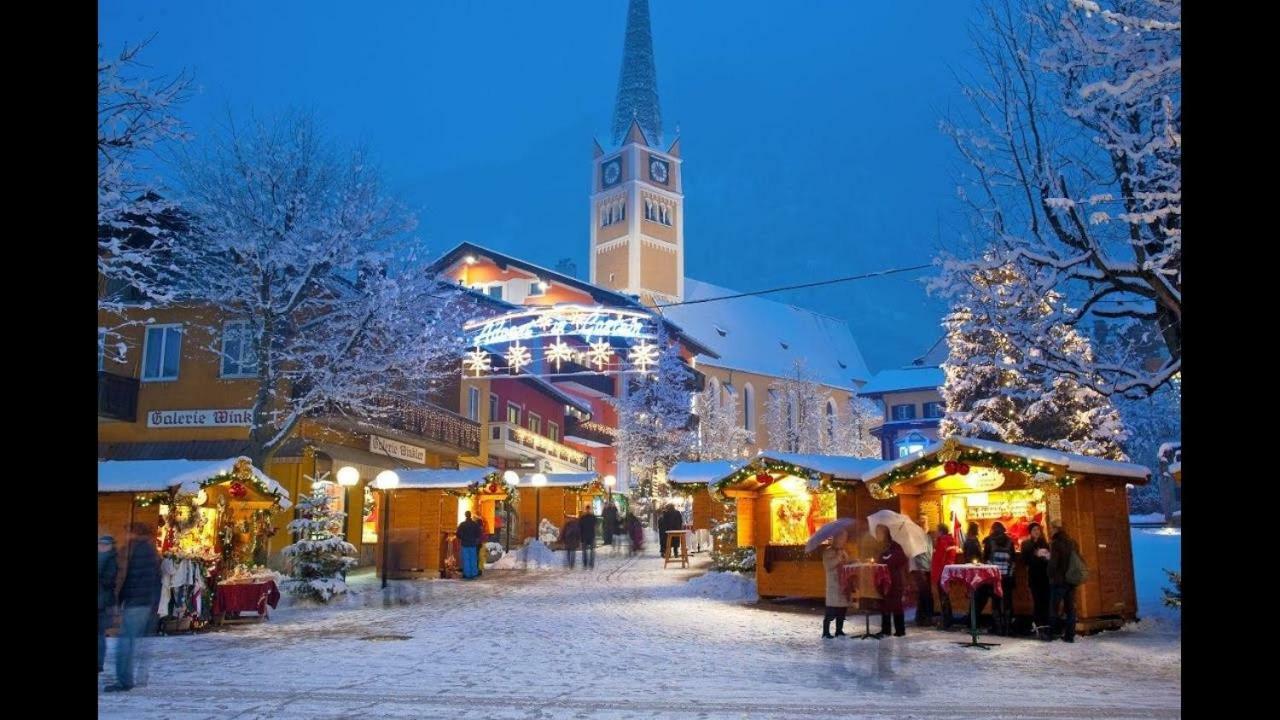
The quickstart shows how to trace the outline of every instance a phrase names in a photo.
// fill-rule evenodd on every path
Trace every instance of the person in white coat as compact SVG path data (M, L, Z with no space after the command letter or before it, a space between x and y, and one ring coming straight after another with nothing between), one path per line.
M848 540L848 531L842 531L832 539L830 543L822 552L822 559L826 578L825 599L825 610L822 637L827 639L845 635L843 628L849 603L847 597L840 586L837 569L842 564L849 562L844 548ZM829 628L833 618L836 623L836 633L832 635Z

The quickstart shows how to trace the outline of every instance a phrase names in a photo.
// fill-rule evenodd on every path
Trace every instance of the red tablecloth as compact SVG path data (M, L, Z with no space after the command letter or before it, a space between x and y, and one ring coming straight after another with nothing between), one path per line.
M1003 591L1001 581L1001 572L998 566L985 564L949 564L943 567L940 578L940 585L944 591L951 583L958 583L962 584L971 591L975 590L983 584L992 584L995 596L1003 598Z
M245 612L255 612L261 615L266 614L268 605L272 608L276 608L280 598L280 594L275 582L270 580L260 583L247 583L219 584L216 589L213 607L213 614Z
M879 598L883 598L890 588L892 582L887 565L871 563L847 563L837 567L837 576L841 587L847 595L861 597L873 597L866 591L872 587Z

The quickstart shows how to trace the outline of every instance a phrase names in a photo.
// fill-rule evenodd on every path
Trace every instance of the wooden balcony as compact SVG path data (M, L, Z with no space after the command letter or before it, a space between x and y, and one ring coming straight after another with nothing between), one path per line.
M389 409L386 414L374 422L390 428L457 451L459 455L479 455L481 425L461 415L433 405L410 406L397 403Z
M552 466L552 472L578 472L594 469L594 459L588 454L514 424L508 423L489 423L489 455L514 460L545 460Z
M565 418L565 439L590 447L612 447L616 441L617 433L616 429L597 423L589 421L583 421L571 415Z
M137 379L98 370L98 417L136 423L139 383Z

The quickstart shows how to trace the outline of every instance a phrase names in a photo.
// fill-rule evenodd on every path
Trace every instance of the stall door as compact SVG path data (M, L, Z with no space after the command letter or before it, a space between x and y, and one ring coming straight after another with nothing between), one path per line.
M1099 615L1115 615L1125 613L1127 602L1130 596L1129 585L1132 581L1132 561L1130 557L1126 501L1123 488L1119 486L1094 483L1093 493L1094 519L1096 550L1096 567L1090 568L1091 574L1096 574L1099 591Z
M388 552L390 556L391 574L419 571L425 569L421 544L420 530L422 523L422 492L411 491L393 491L389 518L390 534Z

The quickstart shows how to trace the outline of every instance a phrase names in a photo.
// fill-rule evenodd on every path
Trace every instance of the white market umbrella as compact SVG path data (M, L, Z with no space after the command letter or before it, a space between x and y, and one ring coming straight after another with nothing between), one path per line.
M838 518L819 527L805 545L805 552L813 552L824 542L834 537L843 531L852 530L855 524L854 520L850 518Z
M918 525L913 522L905 515L886 509L872 514L868 516L869 531L874 536L878 527L882 525L888 528L891 538L902 546L907 557L911 558L928 551L929 542L926 532Z

